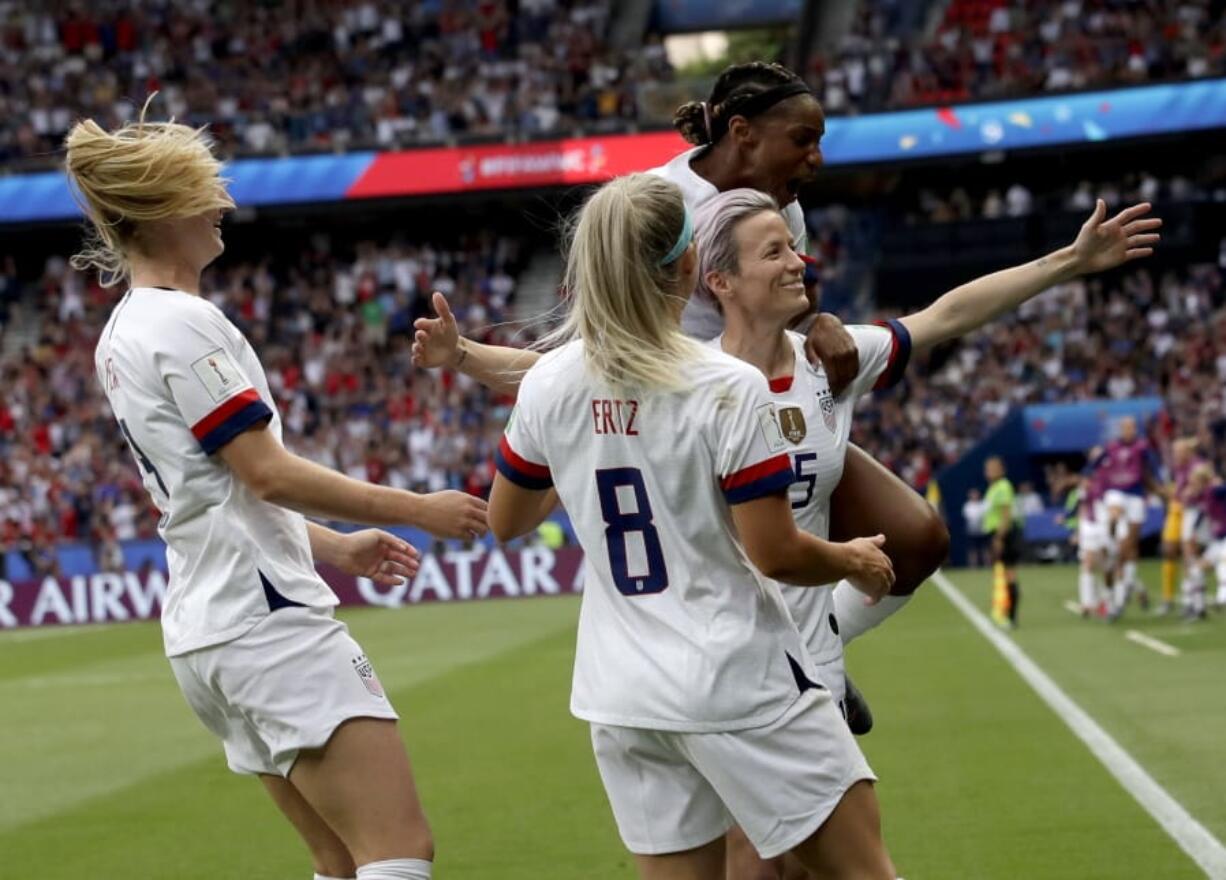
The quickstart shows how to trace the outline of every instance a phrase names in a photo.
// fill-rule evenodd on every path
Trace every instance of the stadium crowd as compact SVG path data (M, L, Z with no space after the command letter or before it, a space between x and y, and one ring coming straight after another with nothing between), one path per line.
M447 249L401 242L357 245L350 257L334 258L332 242L320 235L292 259L211 269L205 283L214 301L245 331L264 361L283 418L287 444L311 458L360 478L416 489L460 488L483 494L492 479L490 456L511 404L450 371L440 380L412 369L407 356L411 321L426 308L423 293L438 288L454 303L465 333L489 341L521 342L503 322L526 256L512 239L481 237ZM1221 267L1201 264L1180 274L1133 270L1116 287L1097 279L1072 281L1029 303L1016 315L911 368L902 386L867 403L858 412L852 438L920 490L943 465L955 460L1018 404L1101 397L1166 396L1169 421L1163 430L1200 433L1207 448L1226 449L1221 440L1226 421L1226 290ZM50 260L38 284L24 289L16 281L12 257L0 261L0 311L16 300L40 312L42 332L35 348L0 358L0 549L22 549L40 571L55 563L49 549L58 541L93 541L105 563L115 540L152 535L157 521L94 381L92 347L116 295L89 283L58 258Z
M1063 188L1048 189L1037 195L1022 183L1015 182L1006 187L996 186L989 187L959 186L944 192L928 187L917 192L909 209L904 212L905 221L912 224L956 222L970 220L1015 217L1060 210L1087 213L1093 209L1096 199L1102 198L1108 205L1129 204L1145 201L1157 204L1202 201L1226 202L1226 164L1214 161L1192 176L1176 174L1160 177L1146 172L1122 174L1119 179L1098 181L1082 180Z
M637 116L635 83L672 73L658 38L629 53L612 52L602 42L610 5L592 0L495 0L400 2L389 0L235 3L207 0L170 4L159 0L102 0L88 4L59 0L35 5L9 0L0 2L0 162L53 154L74 119L88 115L108 129L138 112L137 102L156 89L160 94L158 113L192 125L209 124L224 153L322 149L385 148L471 136L533 135L601 125Z
M660 35L649 33L634 50L615 51L604 43L611 4L587 0L430 0L407 4L384 0L243 3L107 0L86 4L57 0L40 4L0 0L0 163L50 159L74 119L89 115L108 128L133 116L149 91L160 91L159 113L192 124L210 124L224 154L401 147L460 138L499 138L620 129L639 118L639 88L675 78ZM852 29L834 49L811 59L806 74L831 115L953 101L1226 74L1226 22L1221 4L1202 0L954 0L930 40L913 8L904 28L899 0L861 0Z
M906 6L898 0L873 0L860 5L854 26L833 51L812 58L807 77L832 115L934 104L1215 76L1226 74L1226 8L1210 0L1146 0L1132 3L1119 0L951 0L931 38L921 28L909 33L898 25Z

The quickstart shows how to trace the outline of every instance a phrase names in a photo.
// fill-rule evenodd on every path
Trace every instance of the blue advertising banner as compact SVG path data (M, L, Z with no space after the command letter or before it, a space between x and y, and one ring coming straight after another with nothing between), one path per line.
M845 117L830 118L823 147L826 164L834 166L921 160L994 151L1104 142L1139 137L1226 128L1226 78L1192 82ZM688 145L673 133L652 133L486 146L236 160L225 167L237 203L253 207L386 196L404 196L495 188L554 186L596 182L621 173L660 165ZM0 178L0 224L73 219L79 214L62 173L49 172Z
M665 33L727 29L757 25L798 21L801 15L803 5L801 0L656 0L654 8L654 23L657 29Z
M1118 421L1127 416L1134 417L1143 433L1146 421L1163 408L1162 398L1151 397L1120 400L1095 400L1076 403L1033 405L1025 407L1023 415L1027 449L1032 454L1084 453L1091 447L1112 438Z

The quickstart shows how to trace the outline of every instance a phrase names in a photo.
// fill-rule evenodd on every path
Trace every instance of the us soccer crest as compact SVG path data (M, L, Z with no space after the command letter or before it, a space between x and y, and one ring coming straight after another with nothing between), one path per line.
M806 435L806 426L802 410L798 407L788 407L779 409L778 414L779 423L784 437L794 445L801 443Z
M824 423L831 433L835 433L837 425L836 410L833 397L828 393L820 397L819 403Z
M355 671L368 691L375 697L383 698L385 695L380 682L374 671L373 666L364 654L360 654L352 660Z

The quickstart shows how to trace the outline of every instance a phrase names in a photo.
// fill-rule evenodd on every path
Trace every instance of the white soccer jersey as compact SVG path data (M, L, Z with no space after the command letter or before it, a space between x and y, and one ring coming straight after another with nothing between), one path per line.
M647 172L671 181L680 187L685 202L692 212L705 202L719 194L719 190L709 181L697 174L690 165L691 160L708 147L700 146L681 153L665 164ZM713 303L704 298L690 297L682 314L682 328L691 337L702 340L709 340L723 332L724 320ZM807 231L803 213L798 201L794 200L782 208L782 214L793 237L793 249L799 254L806 254L808 246Z
M337 598L315 570L303 516L259 499L214 454L239 433L263 421L280 441L282 428L262 366L248 342L216 306L199 296L168 289L134 288L116 305L94 352L96 372L121 430L138 463L145 486L162 516L157 530L167 545L169 580L161 618L166 652L168 657L231 640L250 629L273 609L287 605L335 606Z
M770 390L795 475L789 494L795 519L800 528L823 539L829 538L830 498L842 476L854 410L858 399L874 390L891 387L901 379L910 357L911 337L900 321L892 320L881 326L850 325L846 328L858 347L860 368L858 375L838 399L832 395L824 366L814 367L804 357L804 337L788 330L788 337L795 350L794 376L770 381ZM831 589L780 585L782 593L814 661L820 665L842 654L842 644L835 621ZM708 344L719 348L722 336Z
M781 715L799 695L798 670L811 680L817 675L775 582L763 578L752 566L736 536L729 506L787 489L793 474L764 379L755 368L707 348L682 373L691 390L619 399L585 369L582 341L574 341L542 357L521 382L517 407L495 458L504 477L528 489L556 488L585 552L584 587L570 709L578 718L609 725L690 732L734 730L764 725Z

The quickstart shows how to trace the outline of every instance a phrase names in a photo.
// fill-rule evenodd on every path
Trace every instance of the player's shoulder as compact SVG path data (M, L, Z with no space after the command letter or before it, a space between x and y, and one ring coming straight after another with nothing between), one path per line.
M556 397L558 392L582 382L585 374L583 344L581 340L575 339L543 354L524 375L521 381L519 392L519 398L521 402L526 398L536 398L544 391L551 397Z
M160 346L172 350L184 333L198 333L232 326L220 309L204 297L180 291L149 288L132 288L116 307L108 328L112 339L138 341L147 346Z
M699 347L698 353L687 367L694 398L705 401L709 396L718 402L731 395L739 398L751 395L766 397L769 385L759 369L717 348L704 345Z

